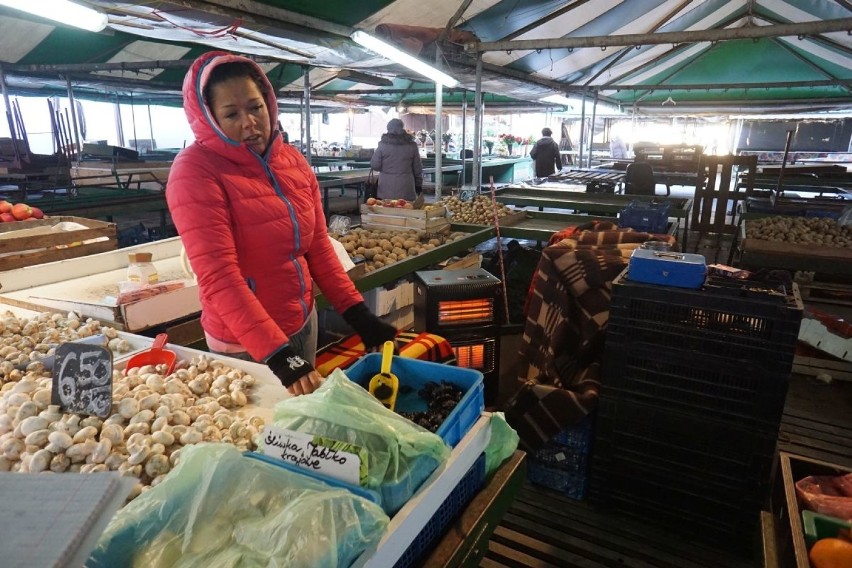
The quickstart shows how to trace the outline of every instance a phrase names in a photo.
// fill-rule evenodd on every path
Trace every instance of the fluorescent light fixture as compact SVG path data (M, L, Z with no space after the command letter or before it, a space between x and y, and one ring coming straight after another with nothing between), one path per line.
M393 81L384 77L381 77L353 70L343 69L337 73L336 78L342 80L358 83L367 84L375 86L393 86Z
M540 99L542 102L546 102L551 103L568 106L573 106L573 101L567 97L563 95L551 95Z
M406 67L430 79L435 82L451 88L457 86L458 82L450 76L390 44L360 30L356 30L351 36L352 40L377 54Z
M95 32L99 32L106 28L108 21L107 15L68 0L0 0L0 5L23 11L38 16L72 26Z

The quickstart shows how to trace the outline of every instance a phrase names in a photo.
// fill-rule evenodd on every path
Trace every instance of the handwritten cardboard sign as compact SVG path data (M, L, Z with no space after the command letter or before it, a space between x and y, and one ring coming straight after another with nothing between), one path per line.
M309 434L266 425L262 434L263 446L263 454L307 470L318 472L353 485L360 485L361 481L366 475L366 452L363 448L344 442L333 440Z
M53 369L53 380L51 401L66 412L106 417L111 414L112 394L112 373L113 369L112 352L108 349L100 346L70 343L65 343L57 347Z

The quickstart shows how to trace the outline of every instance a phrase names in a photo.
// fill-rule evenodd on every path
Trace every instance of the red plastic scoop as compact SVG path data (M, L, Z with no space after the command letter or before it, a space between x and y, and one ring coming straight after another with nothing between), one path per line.
M161 333L157 335L151 348L135 355L129 359L126 366L126 370L147 365L159 365L163 364L167 365L166 371L162 375L166 376L172 373L176 364L177 356L175 352L164 349L169 337L166 333Z

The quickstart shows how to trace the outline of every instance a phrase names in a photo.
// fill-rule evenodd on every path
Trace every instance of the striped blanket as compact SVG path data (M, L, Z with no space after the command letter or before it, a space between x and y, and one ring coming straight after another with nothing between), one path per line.
M518 380L523 384L506 408L507 421L518 431L523 449L535 450L561 430L578 422L595 408L600 386L600 365L609 311L613 279L625 268L634 249L646 241L657 240L674 243L674 238L668 235L654 235L620 228L610 223L596 223L588 227L566 229L559 234L560 239L544 249L528 298L525 327L520 346Z
M455 363L455 354L447 340L439 336L425 332L421 333L399 332L395 339L397 350L400 356L441 363ZM316 362L316 369L322 376L326 376L337 368L345 369L366 353L363 343L359 335L355 334L344 338L320 350L317 355Z

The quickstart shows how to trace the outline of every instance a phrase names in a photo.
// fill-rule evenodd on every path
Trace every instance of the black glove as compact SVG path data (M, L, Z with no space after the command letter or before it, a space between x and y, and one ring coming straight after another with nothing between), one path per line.
M314 370L313 366L307 361L300 357L288 343L282 348L266 360L267 365L281 382L284 387L289 387L295 383L302 377Z
M383 321L372 313L367 307L364 302L359 302L345 311L342 315L343 319L356 331L361 338L367 350L378 346L383 345L385 341L393 340L397 332L393 326Z

